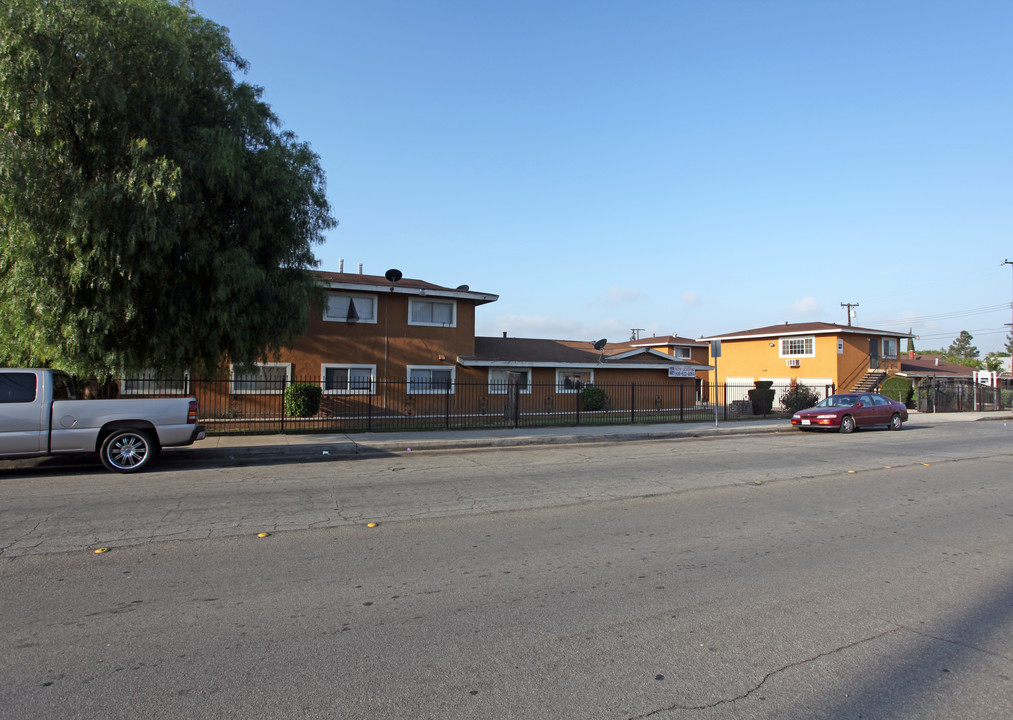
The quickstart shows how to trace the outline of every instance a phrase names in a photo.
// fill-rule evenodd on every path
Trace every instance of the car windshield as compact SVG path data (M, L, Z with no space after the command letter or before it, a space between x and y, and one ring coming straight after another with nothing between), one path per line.
M849 407L855 405L855 399L853 396L843 395L833 395L818 403L817 407Z

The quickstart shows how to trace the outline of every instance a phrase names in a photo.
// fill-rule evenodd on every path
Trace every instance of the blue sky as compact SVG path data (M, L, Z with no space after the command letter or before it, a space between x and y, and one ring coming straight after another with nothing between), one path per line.
M1013 313L1013 217L1013 2L985 2L634 0L442 1L194 0L195 10L227 28L250 69L243 80L264 87L264 98L288 128L320 155L337 226L315 250L324 270L357 269L376 275L396 266L408 277L500 295L498 302L478 308L478 334L625 341L636 327L650 334L700 337L790 321L845 322L844 302L857 303L855 325L915 332L919 349L945 347L965 328L983 353L1002 347Z

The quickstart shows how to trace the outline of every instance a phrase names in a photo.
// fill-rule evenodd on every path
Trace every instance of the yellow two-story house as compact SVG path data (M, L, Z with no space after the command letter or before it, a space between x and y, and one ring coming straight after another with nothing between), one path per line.
M899 371L900 341L913 337L908 333L873 329L819 322L788 323L700 338L711 343L712 349L708 364L716 367L714 374L716 385L728 387L727 402L742 399L755 381L773 381L775 389L785 387L796 381L817 390L822 397L826 392L874 389L887 377ZM720 355L714 358L715 341L720 341Z

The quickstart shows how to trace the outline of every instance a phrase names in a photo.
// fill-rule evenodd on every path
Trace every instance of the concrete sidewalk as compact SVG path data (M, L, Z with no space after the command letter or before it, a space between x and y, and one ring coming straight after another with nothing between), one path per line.
M764 433L797 432L786 419L759 419L721 422L637 425L583 426L538 428L367 433L278 434L253 436L212 436L190 447L177 450L194 454L194 459L205 458L253 459L257 458L335 455L388 454L427 450L472 449L536 445L636 441ZM1013 414L1009 411L927 414L912 412L906 425L914 427L959 422L989 421L1013 421Z

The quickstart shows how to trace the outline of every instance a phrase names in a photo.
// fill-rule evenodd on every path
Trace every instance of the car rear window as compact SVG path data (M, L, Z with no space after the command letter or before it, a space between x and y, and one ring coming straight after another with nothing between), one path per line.
M34 373L14 372L0 373L0 404L13 403L29 403L35 401L37 389L37 377Z

